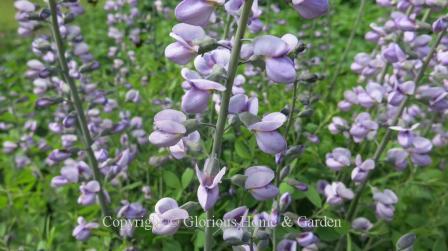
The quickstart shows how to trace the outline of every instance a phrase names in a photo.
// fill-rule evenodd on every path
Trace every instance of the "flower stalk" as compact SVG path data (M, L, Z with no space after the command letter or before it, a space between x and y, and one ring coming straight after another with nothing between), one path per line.
M98 199L103 216L110 216L111 214L107 204L107 200L104 193L102 184L101 173L99 169L97 160L94 154L92 147L93 141L89 131L80 96L73 78L70 77L69 70L65 56L65 50L57 19L57 6L55 0L50 0L48 1L51 14L51 25L53 36L55 42L59 64L64 81L69 85L73 105L76 111L79 131L83 140L89 163L93 171L94 178L100 185L100 190L98 193Z
M225 85L226 89L223 94L221 105L217 120L213 143L212 151L210 155L211 159L217 159L220 157L223 140L223 136L228 115L228 110L230 99L232 92L232 88L238 68L241 49L243 42L242 40L246 31L253 0L247 0L244 4L242 12L239 20L237 29L234 38L232 51L228 69L226 83ZM205 240L204 251L211 251L213 246L213 232L211 227L206 226L205 231ZM206 211L207 221L213 218L213 209Z

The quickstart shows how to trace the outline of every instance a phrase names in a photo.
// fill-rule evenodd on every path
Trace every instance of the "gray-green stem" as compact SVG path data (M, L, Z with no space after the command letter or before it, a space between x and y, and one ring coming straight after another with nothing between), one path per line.
M89 163L93 171L94 178L100 185L100 190L98 193L98 199L103 216L110 216L111 214L107 205L107 201L104 193L101 176L102 176L98 166L98 164L91 146L93 141L88 128L86 119L83 108L81 99L74 81L69 74L69 70L65 56L65 50L57 19L57 8L55 0L49 0L49 6L51 14L51 23L53 35L56 45L59 63L62 73L62 75L66 83L68 83L70 89L72 101L76 111L79 129L86 151Z
M424 76L424 74L432 58L446 31L440 32L435 43L432 47L430 52L424 61L422 66L419 71L414 80L414 81L417 86ZM354 198L351 202L345 218L350 223L356 213L360 198L362 194L366 187L367 182L372 172L371 171L356 193ZM377 164L380 158L391 138L392 134L392 130L388 128L380 144L377 148L372 159ZM394 117L390 125L396 125L398 122L407 105L409 98L410 97L406 96L399 106L398 113Z
M243 42L242 40L246 30L253 1L254 0L246 0L239 20L237 29L234 38L232 51L227 74L226 89L223 94L221 102L221 105L217 121L212 150L210 157L220 159L221 151L225 126L227 120L229 103L232 92L232 88L239 63L241 49ZM205 240L204 251L211 251L213 246L213 237L212 228L206 225L205 232ZM210 210L206 212L207 220L213 219L213 211Z

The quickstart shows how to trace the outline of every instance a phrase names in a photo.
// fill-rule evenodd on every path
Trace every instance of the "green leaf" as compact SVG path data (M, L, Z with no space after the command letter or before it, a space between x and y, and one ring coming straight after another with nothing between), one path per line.
M179 189L181 188L181 183L178 178L173 172L165 170L163 173L163 177L165 184L169 187Z
M433 246L432 250L435 251L446 251L448 250L446 242L444 238L442 237L441 237L437 239Z
M317 207L320 208L322 204L322 200L319 194L315 188L311 186L310 186L307 192L305 193L307 198Z
M238 156L244 159L251 159L252 157L252 156L248 147L244 142L243 140L237 140L235 143L235 150Z
M194 172L191 168L187 168L182 175L181 179L182 187L183 188L185 189L186 188L189 186L194 176Z

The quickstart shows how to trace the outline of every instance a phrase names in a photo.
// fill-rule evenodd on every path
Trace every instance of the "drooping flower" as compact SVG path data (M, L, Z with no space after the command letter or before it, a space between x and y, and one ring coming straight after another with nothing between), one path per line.
M290 34L286 34L281 38L269 35L265 35L258 37L254 40L253 46L254 48L253 52L255 56L259 56L263 57L266 65L266 73L269 79L275 82L280 83L293 83L296 79L296 72L295 68L294 63L287 55L294 50L298 45L298 41L295 36Z
M198 200L204 210L207 211L213 207L217 201L219 197L219 184L224 175L225 175L226 167L222 168L219 172L214 175L210 175L203 172L199 169L196 164L196 174L199 180L200 184L198 188L197 193ZM207 166L207 163L204 165Z
M101 190L99 182L95 180L93 180L86 183L81 184L80 189L81 194L78 199L78 203L82 205L90 205L95 203L97 199L97 193Z
M242 94L238 94L231 97L229 103L229 114L238 114L244 112L248 112L254 115L258 115L258 98L256 97L252 97L250 98L246 95Z
M176 145L187 132L186 128L183 124L187 118L184 113L171 109L167 109L160 112L155 115L154 120L155 131L149 135L149 141L158 147L168 147Z
M167 197L168 198L163 198L156 203L155 208L155 212L150 215L150 219L152 224L152 233L159 235L171 235L175 234L181 225L181 221L186 219L190 216L186 210L180 208L175 200Z
M89 238L91 234L91 230L99 227L99 224L94 222L88 222L82 217L78 217L77 222L78 224L74 229L72 233L72 234L76 239L80 241L84 241L88 239Z
M373 225L368 219L363 217L361 217L354 219L352 222L352 228L359 231L366 232L370 230L373 226Z
M281 152L285 150L287 146L287 142L284 138L277 130L279 128L285 123L287 119L285 115L279 112L275 112L267 115L263 117L261 121L253 124L248 127L250 130L255 132L257 144L262 151L269 154L276 154Z
M208 105L208 101L212 91L215 90L220 92L225 91L225 87L219 83L209 80L201 78L196 72L184 68L182 71L182 75L185 80L182 85L186 92L182 98L182 110L187 113L202 113L207 109Z
M396 203L398 202L398 198L392 190L386 189L382 192L381 192L377 190L374 191L373 198L375 200L376 204L376 214L379 219L383 219L387 221L391 221L393 218Z
M275 185L271 184L275 177L274 171L268 167L264 166L253 166L246 169L244 175L248 177L245 182L245 189L248 189L254 198L261 201L271 199L275 197L279 193L279 189Z
M341 182L333 182L325 187L325 194L327 203L331 205L338 205L342 204L345 200L349 200L353 199L354 195L354 193Z
M207 76L213 73L213 71L217 69L217 68L221 68L225 70L227 70L230 59L230 51L226 48L219 48L209 52L208 52L202 55L199 55L195 58L194 63L196 70L202 75Z
M328 12L329 6L328 0L292 0L293 5L294 7L299 13L303 18L310 19L316 18L324 15Z
M185 23L193 25L202 26L206 26L209 22L210 18L212 15L216 6L224 4L224 0L183 0L176 6L175 11L175 15L178 20Z
M165 50L165 56L170 60L179 65L184 65L191 61L197 54L199 49L198 42L206 37L205 32L201 27L191 25L183 23L174 25L172 31L169 35L177 41L169 45Z

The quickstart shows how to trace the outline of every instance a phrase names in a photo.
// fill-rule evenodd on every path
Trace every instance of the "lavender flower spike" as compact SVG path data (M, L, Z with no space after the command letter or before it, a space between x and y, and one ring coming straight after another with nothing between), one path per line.
M180 226L182 220L186 220L189 216L187 211L183 209L179 208L177 203L174 199L170 198L163 198L157 202L155 206L155 212L150 215L150 219L152 224L152 233L159 235L171 235L175 234Z
M262 151L269 154L276 154L281 152L285 150L287 146L287 142L283 137L277 130L279 128L285 123L287 119L285 115L279 112L275 112L267 115L263 117L262 121L253 124L249 126L249 129L255 132L257 144Z
M275 177L275 174L273 170L265 166L253 166L245 170L245 176L247 176L245 183L245 188L249 190L254 198L261 201L271 199L275 197L279 193L279 189L275 185L271 184Z
M226 168L222 168L216 175L209 175L200 171L196 164L196 174L199 180L200 184L197 191L198 200L204 210L207 211L213 207L217 201L219 197L219 187L218 185L225 174ZM207 166L207 163L204 165Z

